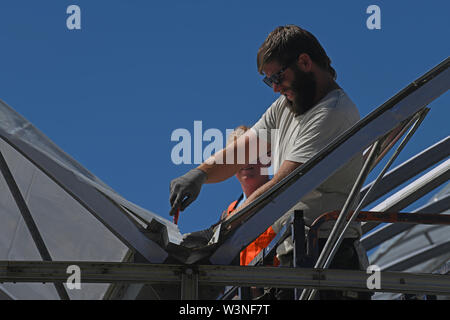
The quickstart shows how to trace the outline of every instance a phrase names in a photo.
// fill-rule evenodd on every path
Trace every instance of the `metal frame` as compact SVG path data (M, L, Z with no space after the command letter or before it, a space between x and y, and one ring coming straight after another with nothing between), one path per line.
M383 177L392 164L409 141L412 136L416 131L424 119L430 109L425 109L424 111L418 114L414 117L409 122L397 136L394 140L398 140L408 128L412 125L409 132L408 132L387 163L375 180L370 186L369 190L365 193L363 199L359 203L357 207L342 231L336 243L331 251L329 256L325 265L328 266L336 251L343 238L345 232L361 210L364 206L365 201L376 188ZM387 150L383 150L383 156L386 154ZM390 146L393 146L393 142L390 142Z
M368 250L372 249L379 245L383 242L402 232L407 231L415 225L400 223L390 223L383 226L371 233L366 235L361 238L361 243L367 251ZM425 205L418 209L413 211L413 213L431 214L432 213L440 213L450 208L450 194L444 198L432 203Z
M360 211L358 214L354 211L352 218L356 216L357 221L401 222L413 225L417 224L440 225L450 225L450 215L433 214L407 213L375 212ZM429 246L405 257L391 263L386 267L381 267L382 270L404 270L434 256L450 251L450 242L446 242ZM313 256L317 238L318 230L324 222L339 218L337 210L322 215L314 221L308 235L308 253ZM312 299L316 293L315 290L311 291L306 288L302 293L300 300Z
M0 291L0 301L3 300L14 300L14 298L10 293L5 290L3 289L5 288L1 288Z
M439 256L439 255L450 252L450 241L449 241L436 244L432 244L397 260L393 261L388 264L380 266L381 270L391 271L398 270L404 270L408 269L425 261L433 257Z
M36 246L41 257L45 261L52 261L50 253L46 245L32 216L20 190L13 176L3 155L0 150L0 170L15 201L17 206L28 229ZM70 300L68 295L63 285L59 282L55 282L54 285L58 295L62 300Z
M197 268L193 268L187 267L189 268L184 268L181 274L181 300L197 300L198 298L199 275Z
M372 191L370 195L363 201L363 206L367 206L403 183L427 169L442 160L447 158L450 154L450 136L448 136L397 166L393 169L386 173L378 184L376 189ZM375 182L371 182L362 189L360 194L361 200L374 183Z
M195 288L201 285L214 286L234 285L239 286L273 287L286 288L302 287L332 290L348 290L431 294L450 295L450 276L438 274L421 274L398 272L380 272L381 284L380 289L368 290L367 281L372 274L364 271L300 268L247 267L241 266L227 266L197 265L192 269L182 265L88 262L72 261L66 262L10 261L0 261L0 282L58 282L67 280L66 268L70 265L76 264L80 267L82 283L137 283L160 284L185 284L185 299L195 299Z
M384 177L386 172L403 148L420 125L429 110L424 110L424 112L419 113L412 119L410 121L393 140L397 141L398 139L415 120L414 124L382 171L374 182L368 185L368 187L361 191L362 199L356 210L344 229L336 233L340 235L332 250L325 253L326 245L322 253L325 257L328 253L328 258L324 264L317 263L315 267L327 267L337 249L346 229L361 209L364 206L382 195L382 193L374 187L381 181L385 182L395 177L399 181L398 176L394 175L398 172L398 167L391 172L387 177ZM374 166L373 163L379 161L376 157L375 159L377 143L374 144L371 150L371 154L367 159L364 167L361 171L360 176L355 183L355 187L347 200L348 200L341 213L340 218L344 219L350 209L352 200L356 194L356 190L359 190L361 185L369 170ZM441 153L438 157L427 158L427 163L416 169L416 172L420 172L430 165L444 158ZM436 150L447 142L448 145L448 139L444 139L443 142L439 143L423 152L422 156ZM370 198L372 190L377 190L378 194L376 197ZM302 295L303 299L312 292L305 290ZM416 161L422 157L418 156L411 159ZM440 181L444 182L445 178L443 179L437 179L439 184ZM436 181L434 178L432 186L435 187ZM339 228L339 224L337 221L335 228ZM447 150L443 149L443 153L448 154ZM328 241L335 240L330 236ZM312 298L314 295L314 291L309 297ZM389 146L392 147L394 143L392 141ZM413 163L414 161L409 160L408 163ZM383 157L387 152L383 151ZM435 204L432 209L437 207ZM386 183L383 188L386 189ZM408 178L401 177L406 180Z
M395 136L391 141L387 141L390 135L383 137L384 141L378 140L373 144L369 154L348 198L327 240L325 245L320 254L314 268L327 268L331 263L344 237L345 232L358 215L363 206L364 202L375 188L401 151L420 125L429 110L425 109L413 117L408 122ZM350 211L355 204L356 196L360 194L361 188L370 171L382 157L386 154L388 150L380 150L382 143L388 143L389 150L394 144L412 124L412 127L406 136L400 144L381 172L365 194L363 198L356 207L355 211L349 216ZM304 290L301 295L300 299L313 299L317 291L308 292L310 290ZM376 155L380 151L381 155ZM348 220L346 224L344 222Z
M403 209L431 191L446 182L450 179L450 159L449 159L439 165L413 182L409 184L370 210L374 211L399 211ZM362 223L362 232L365 234L379 225L379 223L373 222Z
M317 247L318 231L323 223L329 221L338 219L339 215L339 211L335 211L324 214L317 218L311 226L308 233L307 250L307 254L305 251L305 236L304 225L301 212L296 211L290 224L294 247L294 267L309 267L313 261L317 260ZM426 213L409 213L387 212L360 211L355 220L362 221L395 222L391 226L405 226L412 227L417 224L438 225L450 225L450 215ZM450 251L449 243L440 244L429 246L394 262L388 266L386 270L391 270L398 271L405 270L405 265L412 266L436 255ZM233 288L225 293L223 299L227 300L229 296L234 295L238 288ZM434 208L436 206L426 206L419 211L426 211ZM298 298L297 288L295 288L295 299ZM263 260L260 256L259 263ZM354 217L356 212L352 212ZM302 295L303 299L307 297ZM383 266L381 270L385 270Z

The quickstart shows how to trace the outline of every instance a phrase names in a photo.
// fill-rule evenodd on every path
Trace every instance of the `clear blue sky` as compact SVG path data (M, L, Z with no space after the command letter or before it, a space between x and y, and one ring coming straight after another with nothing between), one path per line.
M171 150L177 144L169 139L176 128L184 128L193 133L194 120L202 121L203 129L216 128L222 131L242 124L253 125L277 96L262 81L256 69L256 52L268 33L279 25L296 24L309 30L318 38L331 58L338 75L338 82L356 103L363 117L409 83L446 58L450 51L448 14L450 7L449 1L323 1L214 1L62 0L1 0L0 5L0 97L31 122L70 155L127 199L164 217L169 218L169 181L194 167L194 165L174 165L171 160ZM202 229L217 221L220 212L241 193L239 183L233 178L224 183L205 186L196 202L183 213L179 222L182 233ZM448 135L450 96L446 94L434 103L426 120L397 162L404 160ZM66 26L66 9L71 3L81 7L81 30L68 30ZM376 3L381 9L381 30L369 30L366 26L366 7Z

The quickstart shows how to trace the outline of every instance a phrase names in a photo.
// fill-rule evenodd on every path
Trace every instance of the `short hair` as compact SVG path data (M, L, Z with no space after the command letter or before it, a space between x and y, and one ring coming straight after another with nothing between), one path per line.
M306 30L294 25L287 25L278 27L270 33L259 49L257 55L257 66L259 74L263 74L263 68L265 64L275 61L279 63L284 67L288 67L290 64L294 63L300 54L305 53L309 55L312 61L313 61L324 70L329 72L335 80L337 76L335 69L331 65L331 61L324 49L316 38L316 37Z
M236 140L241 136L245 134L250 128L244 125L239 125L241 126L236 127L234 131L229 134L226 144L227 146L232 143Z

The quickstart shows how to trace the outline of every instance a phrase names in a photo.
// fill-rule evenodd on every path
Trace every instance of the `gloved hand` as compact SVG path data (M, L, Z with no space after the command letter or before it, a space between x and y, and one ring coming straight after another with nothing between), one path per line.
M183 235L183 239L181 243L181 245L186 247L189 248L193 248L197 247L206 246L214 235L214 229L215 228L211 227L210 228L186 234Z
M184 175L175 179L171 181L170 186L170 203L172 207L169 213L170 215L174 215L177 211L178 206L182 212L190 203L191 203L196 199L204 182L205 182L207 178L207 174L203 171L198 168L191 170Z

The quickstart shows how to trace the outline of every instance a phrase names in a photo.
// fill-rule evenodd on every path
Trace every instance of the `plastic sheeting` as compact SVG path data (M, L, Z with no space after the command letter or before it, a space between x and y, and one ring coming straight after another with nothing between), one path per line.
M128 249L110 232L83 207L43 173L3 141L0 140L0 148L21 191L53 260L66 261L74 260L95 261L121 261ZM2 222L0 226L0 260L41 260L39 253L2 175L0 179L0 213ZM3 284L2 286L16 297L22 299L42 298L47 299L58 298L53 285L29 284ZM81 298L100 298L105 286L98 285L89 290L73 290L71 296Z
M168 240L179 244L181 235L176 225L124 199L105 184L62 151L44 135L11 108L0 100L0 149L17 184L48 249L53 260L64 261L99 261L122 262L130 248L142 253L147 260L153 262L162 262L168 255L164 250L141 232L139 227L155 221L167 228ZM42 260L35 244L2 174L0 176L0 260ZM19 299L59 299L53 284L27 283L5 283L0 286L1 295ZM108 288L108 284L82 284L81 289L67 290L71 299L101 299Z

